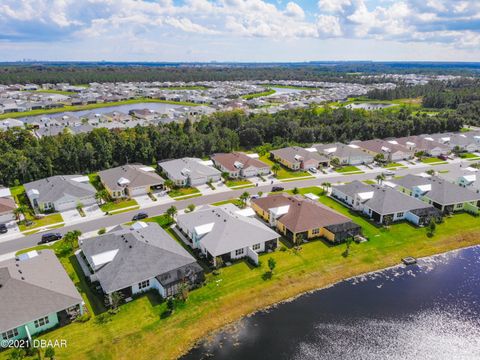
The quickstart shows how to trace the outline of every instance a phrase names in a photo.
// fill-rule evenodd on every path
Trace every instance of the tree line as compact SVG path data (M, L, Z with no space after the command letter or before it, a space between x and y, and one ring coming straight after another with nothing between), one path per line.
M463 121L457 114L443 113L435 116L413 113L406 108L393 112L370 112L359 110L319 108L297 109L270 114L246 114L240 111L217 113L193 123L187 120L184 124L173 123L115 130L95 129L89 133L74 135L67 131L57 136L37 139L30 131L23 129L0 132L0 184L11 186L59 174L85 174L128 163L139 162L147 164L153 164L160 160L179 158L186 156L205 157L218 152L228 152L239 149L250 149L260 146L282 147L291 144L308 145L312 143L337 141L348 142L355 139L360 140L459 130Z

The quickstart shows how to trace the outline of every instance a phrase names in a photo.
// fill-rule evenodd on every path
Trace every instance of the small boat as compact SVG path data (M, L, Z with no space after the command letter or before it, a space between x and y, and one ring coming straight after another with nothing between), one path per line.
M409 256L409 257L402 258L402 262L406 265L413 265L417 263L417 259L413 257Z

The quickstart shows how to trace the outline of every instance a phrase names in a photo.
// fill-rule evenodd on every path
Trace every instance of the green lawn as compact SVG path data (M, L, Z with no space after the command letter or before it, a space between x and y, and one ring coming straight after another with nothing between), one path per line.
M358 167L354 166L341 166L343 167L336 168L335 171L339 173L346 173L355 172L364 173Z
M422 158L421 161L422 163L427 164L447 164L447 162L443 160L436 157L429 157L427 158Z
M377 181L369 179L369 180L362 181L365 183L368 184L372 185L370 184L377 184Z
M133 199L119 199L109 202L108 202L100 206L100 209L105 212L110 212L138 205L137 201Z
M303 177L312 177L312 174L308 173L309 172L298 170L300 171L295 171L291 170L280 164L280 169L276 174L276 178L280 180L285 179ZM261 158L258 159L267 164L271 167L275 162L271 160L268 154L267 154L260 157Z
M208 88L209 87L201 86L180 86L176 87L162 87L158 89L165 90L207 90Z
M223 201L222 201L215 203L210 204L214 206L219 206L231 203L238 207L243 207L244 204L240 199L236 198L235 199L231 199Z
M394 162L390 163L389 163L383 166L384 168L388 169L405 168L406 166L402 164Z
M310 193L319 196L323 195L324 193L323 189L321 187L313 186L311 187L309 187L297 188L298 192L298 194L303 195ZM294 191L293 189L284 191L288 193L293 195Z
M228 179L225 183L225 185L231 188L234 187L242 187L253 186L253 183L248 180L244 179Z
M169 191L168 194L170 197L175 198L180 196L184 196L189 195L200 193L200 192L197 188L191 187L178 187L180 188L175 188Z
M307 87L299 86L283 85L275 84L272 84L268 85L261 85L265 87L284 88L288 89L305 90L315 90L320 88L314 87Z
M33 92L43 93L47 93L58 94L62 95L71 96L77 94L74 92L69 91L53 90L44 89L40 89Z
M242 98L248 100L250 100L256 98L267 96L274 94L276 91L272 89L267 89L266 91L262 92L255 93L251 94L243 95Z
M460 156L462 159L479 159L480 157L478 155L471 153L464 153L460 154Z

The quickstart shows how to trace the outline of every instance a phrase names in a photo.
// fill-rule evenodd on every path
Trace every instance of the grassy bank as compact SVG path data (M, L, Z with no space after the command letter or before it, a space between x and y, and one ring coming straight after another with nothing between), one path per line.
M246 100L250 100L256 98L267 96L274 94L276 91L272 89L267 89L266 91L262 92L255 93L244 95L241 97Z
M57 359L173 359L185 352L200 338L210 335L215 330L252 312L305 292L323 287L349 277L398 264L401 258L408 255L417 257L426 256L480 243L480 232L479 219L467 214L458 214L439 225L433 238L426 237L426 230L416 228L406 223L394 224L388 229L377 227L329 198L322 196L320 200L325 204L349 216L364 228L364 234L371 240L362 244L352 244L349 257L342 257L346 245L332 246L319 240L302 245L301 250L295 251L286 245L274 253L259 256L263 266L254 269L244 261L237 262L232 266L221 269L219 275L207 274L207 285L191 292L186 303L179 303L173 315L165 317L166 304L150 294L122 306L120 312L104 322L97 321L96 317L85 323L75 323L43 335L47 339L67 339L68 349L56 349ZM267 270L267 261L271 256L276 260L277 266L271 279L263 276ZM304 191L320 193L318 188L311 188ZM0 353L0 359L7 359L7 353Z

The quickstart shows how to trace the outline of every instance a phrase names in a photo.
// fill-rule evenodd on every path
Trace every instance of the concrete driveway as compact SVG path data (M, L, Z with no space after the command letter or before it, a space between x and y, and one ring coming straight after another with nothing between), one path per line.
M143 195L135 196L134 198L140 206L141 208L144 207L149 206L155 203L146 193L145 195Z
M195 187L203 194L201 195L207 195L222 192L231 190L221 181L218 182L212 183L212 184L215 188L215 190L213 190L206 184L200 185Z
M22 234L19 229L17 224L16 221L12 221L5 223L5 224L8 230L8 232L4 234L0 234L0 242L2 241L6 241L12 239L16 237L22 236Z
M86 216L86 218L90 218L102 216L104 215L104 212L99 208L98 204L92 204L94 205L86 206L83 209Z
M72 210L67 210L60 212L61 215L65 223L68 223L78 221L82 219L83 219L77 209L70 209Z

